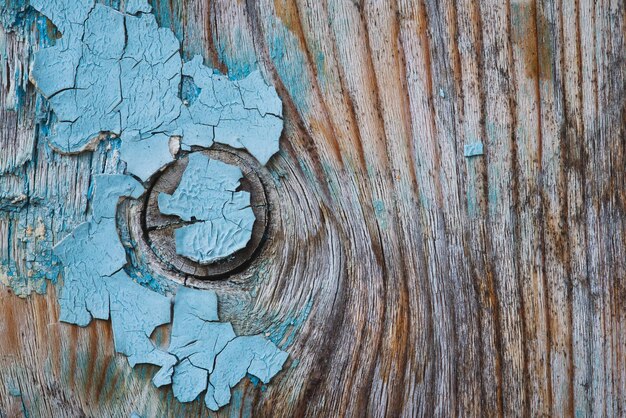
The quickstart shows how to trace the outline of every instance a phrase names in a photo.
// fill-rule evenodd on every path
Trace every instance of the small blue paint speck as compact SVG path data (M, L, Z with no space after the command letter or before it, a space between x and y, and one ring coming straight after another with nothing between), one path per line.
M466 157L470 157L479 156L484 154L484 150L483 143L481 142L474 142L476 143L466 144L464 147L464 156Z
M8 392L10 396L16 397L20 397L22 396L21 391L19 388L13 386L9 386L8 388Z

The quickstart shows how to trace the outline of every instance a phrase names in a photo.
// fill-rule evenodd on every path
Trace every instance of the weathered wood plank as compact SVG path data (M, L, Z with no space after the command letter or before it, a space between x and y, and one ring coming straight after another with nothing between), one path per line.
M231 404L215 416L620 416L626 413L626 214L624 129L626 61L623 0L444 0L353 1L273 0L153 0L158 23L172 29L182 43L185 59L201 53L207 64L238 78L257 68L274 84L284 103L285 123L280 152L267 166L268 198L272 206L268 239L252 265L214 288L220 293L220 314L242 333L267 332L291 354L285 369L263 390L246 380L235 388ZM99 321L84 329L58 322L57 287L47 280L60 274L48 251L87 215L92 174L121 170L115 146L76 156L54 154L41 137L48 124L34 115L44 109L27 77L33 51L58 35L43 18L31 18L24 32L0 32L0 277L4 283L20 283L15 292L4 286L0 292L0 416L130 416L206 416L209 412L201 401L181 405L167 388L155 389L150 382L154 367L130 368L124 358L113 353L111 325ZM464 144L483 142L486 155L465 158ZM169 332L165 326L155 338L163 343Z

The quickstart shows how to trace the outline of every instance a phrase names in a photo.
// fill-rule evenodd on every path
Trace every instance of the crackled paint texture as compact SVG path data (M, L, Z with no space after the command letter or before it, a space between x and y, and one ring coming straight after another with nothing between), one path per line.
M247 374L255 377L266 383L281 370L288 354L277 349L275 344L269 341L263 335L247 336L236 336L231 324L218 322L217 299L215 292L181 288L176 295L174 310L174 319L169 350L181 361L174 367L173 388L176 398L183 403L197 398L200 393L206 390L205 403L212 410L217 410L230 402L230 389Z
M237 191L242 174L239 168L209 158L202 154L195 153L190 155L189 162L178 187L173 195L160 194L158 198L159 209L164 214L175 215L188 222L193 221L192 224L177 229L175 233L177 253L200 263L210 263L228 256L245 247L251 237L255 217L250 204L250 196L248 192Z
M473 142L475 143L466 144L464 147L464 156L469 158L470 157L480 156L484 154L484 146L482 142Z
M175 397L182 402L194 401L205 391L205 404L214 411L230 402L230 389L247 375L267 383L283 367L288 355L262 335L237 336L230 322L219 322L216 293L172 286L176 295L140 284L131 273L116 221L117 206L122 198L139 199L145 191L143 183L176 158L179 150L189 151L193 147L210 147L216 142L245 149L264 165L277 151L282 128L282 102L257 70L243 80L232 80L203 65L199 56L188 62L182 61L179 42L170 29L159 28L146 0L128 0L125 13L90 0L31 0L30 5L52 21L62 36L36 53L29 77L46 100L41 107L51 115L41 132L55 152L73 154L100 147L102 138L120 138L114 150L126 164L112 170L120 174L95 174L87 198L90 204L86 218L52 249L60 262L64 277L59 294L60 320L85 327L94 319L111 320L115 350L126 355L131 366L144 363L161 366L153 381L156 386L172 384ZM205 264L223 258L244 247L249 240L254 220L248 192L238 192L241 170L193 152L179 188L171 195L159 196L160 210L190 223L176 230L177 250L183 255ZM160 348L149 338L157 327L173 321L169 348Z
M68 1L32 0L31 5L51 19L63 35L55 46L41 50L36 54L31 78L41 92L49 101L57 119L54 132L49 138L50 143L61 152L72 153L87 149L106 132L122 137L122 159L128 163L127 171L144 179L173 158L169 153L168 137L181 136L183 149L198 146L209 147L215 142L246 149L264 165L278 150L278 142L282 128L282 104L274 89L266 84L258 70L242 80L234 81L203 65L199 56L183 64L179 43L171 30L158 27L154 15L147 13L125 14L90 0ZM179 91L183 75L192 78L200 93L192 103L185 103ZM133 12L149 10L141 5L131 4Z

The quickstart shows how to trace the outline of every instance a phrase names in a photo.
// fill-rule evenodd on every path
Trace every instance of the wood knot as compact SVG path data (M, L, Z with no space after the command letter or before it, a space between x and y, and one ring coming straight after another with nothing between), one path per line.
M155 257L149 257L151 261L161 264L162 270L172 272L171 279L186 285L203 287L202 282L209 280L221 280L244 269L260 250L265 239L269 223L269 207L267 194L259 172L264 169L256 160L243 151L224 146L215 146L209 150L195 151L184 155L165 168L161 174L154 179L143 202L140 222L144 243ZM205 264L193 260L177 253L175 231L185 225L177 216L163 214L159 207L158 200L161 193L172 195L178 187L189 162L189 156L197 152L208 157L239 168L243 174L238 191L250 192L250 205L256 218L253 225L250 239L245 247L224 258Z

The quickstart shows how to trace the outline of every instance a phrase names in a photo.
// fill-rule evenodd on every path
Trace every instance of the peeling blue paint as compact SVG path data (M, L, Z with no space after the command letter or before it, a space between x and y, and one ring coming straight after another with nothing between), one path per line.
M174 302L174 318L168 351L160 350L149 338L157 326L170 322L171 299L134 282L122 269L126 263L126 255L115 227L115 207L122 196L139 198L145 189L132 177L121 175L102 175L96 177L93 189L93 208L90 220L80 225L54 248L65 267L65 279L59 300L62 321L85 326L94 318L111 319L116 351L126 355L131 366L146 363L158 365L162 369L152 378L156 387L172 383L175 396L182 402L194 401L209 386L206 401L209 408L216 409L228 403L230 388L236 384L235 378L243 373L239 379L249 373L267 383L280 370L288 355L261 335L250 337L237 337L230 323L218 322L217 297L214 292L196 290L183 287L179 288ZM225 175L223 183L226 189L236 189L238 182ZM241 358L245 358L249 366L242 368ZM208 161L197 160L208 166Z
M102 278L114 274L126 265L126 253L119 239L113 212L121 196L137 198L143 193L143 187L135 180L127 176L97 175L95 182L97 192L94 196L92 219L76 227L73 232L54 247L54 251L65 267L64 274L64 282L59 297L60 311L60 320L83 326L89 325L92 318L109 319L109 298Z
M158 197L158 203L161 213L168 215L175 215L187 222L194 222L175 230L177 253L200 263L210 263L224 258L245 247L251 237L255 216L250 204L250 193L238 190L242 173L238 167L229 165L217 160L211 160L202 153L194 153L189 156L189 162L178 187L172 196L162 192Z
M149 339L156 327L170 322L172 300L169 293L176 286L164 286L160 279L128 266L135 261L121 239L127 232L118 229L116 214L120 198L138 199L145 190L141 184L178 156L172 154L170 140L179 136L184 150L193 146L210 147L215 142L246 149L264 165L279 149L279 138L283 129L282 103L274 90L251 65L237 74L248 77L235 81L203 65L202 56L183 64L179 43L171 29L159 28L146 0L129 0L121 13L119 1L109 1L110 7L91 0L31 0L30 5L51 20L55 27L27 9L27 2L17 0L10 5L0 0L0 23L25 25L26 18L35 23L43 35L29 75L20 68L2 76L16 79L13 108L20 108L28 75L46 100L38 96L36 108L40 135L49 141L36 143L39 154L52 161L61 157L50 149L65 155L96 149L94 154L75 157L86 162L112 152L119 154L126 165L114 163L109 169L88 166L94 175L87 193L72 210L63 206L64 186L45 191L42 202L52 193L62 196L48 214L33 208L39 197L21 170L37 157L26 155L19 170L10 167L15 178L2 177L3 184L15 181L14 193L0 196L0 212L12 214L7 227L10 243L17 234L36 234L45 245L28 253L42 259L24 260L27 268L45 264L46 279L55 280L60 269L64 272L59 298L61 321L86 326L94 319L111 319L116 351L126 355L131 366L146 363L162 367L152 380L156 386L172 384L174 396L183 402L193 401L206 389L205 403L214 411L229 402L231 388L246 375L267 384L282 368L288 355L262 335L236 336L231 324L218 321L216 294L180 287L176 292L171 342L168 350L161 349ZM254 220L248 192L237 192L241 171L234 172L225 164L213 160L213 174L188 179L197 188L224 178L217 191L224 196L221 208L211 208L206 214L186 216L184 208L177 215L202 221L179 229L184 256L203 250L197 260L209 262L229 254L246 245ZM197 243L198 230L187 237L184 232L215 223L215 215L225 227L217 230L223 249L216 254ZM16 261L5 255L0 260L0 279L20 289ZM38 283L44 292L46 281L26 280L23 285L25 295ZM52 251L50 243L72 230ZM182 203L200 205L187 198L178 198ZM61 219L62 226L50 225L52 219ZM199 197L216 199L216 195L208 193ZM39 215L42 227L33 229ZM56 29L63 35L56 40Z
M122 159L127 163L126 170L140 178L142 181L146 181L154 174L166 165L174 160L169 145L170 138L164 134L156 134L146 138L142 138L138 131L127 131L122 136L122 143L120 151Z
M126 13L130 14L145 13L150 13L152 10L152 5L148 4L147 0L129 0L126 4Z
M264 383L268 383L282 368L288 356L285 352L278 350L274 344L266 339L261 335L238 337L231 341L217 357L214 371L210 376L205 401L210 410L217 411L220 407L229 403L231 396L230 389L248 374L255 376Z
M263 165L279 150L278 140L282 131L282 103L278 97L274 88L265 83L260 72L255 71L242 80L232 81L203 65L201 56L196 56L191 60L183 65L183 75L192 78L199 90L198 98L189 105L188 110L195 126L209 126L214 128L214 141L238 148L245 148ZM210 146L202 136L187 135L183 137L183 143L187 148L194 145L203 146Z
M313 304L313 299L309 298L300 311L301 312L291 314L279 322L277 322L268 329L269 339L282 349L285 350L293 343L298 332L310 314Z
M105 131L120 136L125 150L132 143L131 150L122 157L128 164L127 171L146 180L145 162L132 161L143 156L135 148L140 146L143 151L153 142L164 143L163 136L181 136L186 149L193 145L209 147L216 141L238 148L245 148L264 165L278 149L278 140L282 131L282 104L273 87L267 85L259 72L253 72L243 80L233 81L204 66L199 55L183 65L179 43L171 30L158 27L154 15L145 12L136 16L121 13L107 6L94 4L94 0L81 0L70 6L67 0L48 1L34 0L30 3L59 26L63 36L55 46L43 49L36 53L31 77L40 91L49 101L58 120L49 139L54 148L66 153L79 152L89 148ZM200 90L198 100L185 104L179 92L183 75L191 77ZM131 4L133 11L141 9L140 5Z
M182 288L177 293L174 306L174 319L169 350L181 361L174 367L173 390L176 397L180 402L188 402L195 399L207 389L205 401L208 407L214 411L227 404L230 398L230 389L249 373L267 383L280 371L288 355L271 342L260 335L248 337L237 337L230 323L218 322L217 297L214 292Z
M170 319L171 299L147 289L132 281L124 272L120 271L112 276L104 279L110 298L111 319L116 352L122 353L128 357L129 364L133 367L137 364L152 364L161 366L161 370L154 376L153 381L156 387L170 384L172 380L173 367L177 362L176 357L156 347L149 337L158 326L169 323Z
M470 157L479 156L484 154L484 150L483 143L481 142L473 142L475 143L466 144L464 147L464 156L466 157Z

